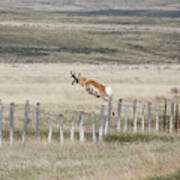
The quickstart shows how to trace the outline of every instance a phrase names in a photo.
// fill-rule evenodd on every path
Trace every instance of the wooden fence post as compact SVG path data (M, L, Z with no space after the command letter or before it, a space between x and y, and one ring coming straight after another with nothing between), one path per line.
M71 125L71 129L70 138L73 143L74 139L74 114L72 114Z
M142 133L144 133L144 129L145 119L145 103L146 102L142 101L142 113L141 126Z
M110 124L111 116L112 106L110 102L108 105L108 112L105 126L105 135L107 135L110 131Z
M163 123L163 129L165 132L166 128L167 114L167 99L165 99L164 104L164 110Z
M96 128L95 117L95 113L92 113L91 117L92 121L92 138L94 143L96 143Z
M148 106L148 132L151 132L151 126L152 122L151 115L152 105L149 101Z
M27 131L28 120L29 108L29 101L27 100L25 105L25 109L24 120L24 128L22 138L22 143L25 143Z
M134 100L133 105L133 121L134 129L134 133L138 132L137 131L137 102L138 101Z
M99 133L99 141L102 141L103 139L103 128L104 120L104 116L105 106L103 105L101 105L100 116L100 120Z
M125 113L124 126L124 132L127 132L128 128L128 112L129 104L129 100L128 98L126 102Z
M2 103L0 99L0 147L2 147L2 140L3 136L2 123Z
M49 145L50 144L52 139L53 125L54 117L54 113L52 113L51 116L49 127L48 141Z
M40 141L40 105L39 101L36 105L36 135L37 141Z
M176 104L176 110L175 115L176 113L175 118L175 126L176 132L178 132L179 124L179 104Z
M172 133L173 131L173 127L174 121L173 123L174 119L174 104L172 101L171 106L171 111L169 125L169 132Z
M79 136L80 140L79 138L80 142L84 142L84 112L80 112L80 118L79 116L80 122L80 129Z
M121 119L122 105L122 99L119 99L118 103L118 107L117 112L118 110L118 116L117 127L117 131L120 132L121 128Z
M10 106L10 144L12 145L14 142L14 103L11 103Z
M156 104L156 131L159 131L159 119L160 109L160 105L158 104Z
M63 115L61 114L59 115L60 125L60 143L63 144L64 143L64 139L63 128Z

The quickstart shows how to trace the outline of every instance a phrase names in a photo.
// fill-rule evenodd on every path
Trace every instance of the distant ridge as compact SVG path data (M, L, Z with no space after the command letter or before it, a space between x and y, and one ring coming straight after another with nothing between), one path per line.
M39 12L54 12L69 13L74 14L76 13L80 15L105 15L122 16L127 15L124 13L128 13L128 16L135 16L133 15L139 16L162 17L179 17L180 9L180 4L179 0L102 0L64 0L35 0L37 1L31 0L25 0L21 1L17 0L10 1L0 1L0 11L7 11L28 12L32 11Z

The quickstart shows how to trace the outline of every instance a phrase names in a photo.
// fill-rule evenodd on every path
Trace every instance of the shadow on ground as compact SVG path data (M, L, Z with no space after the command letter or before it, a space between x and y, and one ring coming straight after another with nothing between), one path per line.
M72 15L85 16L127 16L131 17L135 16L140 17L149 17L172 18L179 18L180 16L180 10L131 10L115 9L117 10L111 9L106 9L108 10L104 10L86 11L61 11L49 12L52 13L56 13Z

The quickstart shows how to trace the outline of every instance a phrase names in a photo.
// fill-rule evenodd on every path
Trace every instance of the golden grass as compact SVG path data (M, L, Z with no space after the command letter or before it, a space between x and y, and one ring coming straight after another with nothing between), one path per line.
M114 93L113 105L115 109L119 98L124 98L122 99L130 98L130 100L136 99L140 100L144 99L147 101L157 101L166 98L179 102L177 95L172 93L171 89L175 87L180 89L179 78L179 73L180 67L172 65L172 66L161 65L157 66L145 66L143 65L139 66L131 65L133 66L99 65L65 64L16 64L12 65L8 64L0 64L0 89L1 87L0 96L4 104L8 104L11 102L15 102L15 104L24 104L27 98L33 106L37 102L41 103L44 109L57 112L58 113L66 111L78 111L82 110L86 112L98 111L101 104L108 104L101 99L99 99L89 95L80 85L73 86L71 85L72 79L70 76L70 71L81 72L83 76L89 79L93 79L111 86Z
M37 144L33 141L31 141L25 145L17 142L12 148L5 144L3 148L0 149L0 157L1 161L0 166L1 171L0 176L1 179L32 179L73 179L123 179L142 179L149 176L160 174L167 174L179 168L180 160L179 142L164 143L160 142L153 143L133 143L124 145L115 143L94 144L88 143L83 144L75 143L76 144L67 143L62 146L60 144L56 143L49 145L43 142Z

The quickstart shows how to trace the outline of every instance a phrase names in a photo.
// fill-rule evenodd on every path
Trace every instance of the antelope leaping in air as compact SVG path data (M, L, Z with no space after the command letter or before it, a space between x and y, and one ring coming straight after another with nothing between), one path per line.
M77 77L76 74L71 71L70 73L72 78L73 78L72 85L76 84L80 84L83 87L85 87L85 89L88 93L93 95L98 98L101 97L106 101L108 101L110 104L112 101L113 95L112 88L109 86L104 85L98 82L93 80L89 80L81 76L80 72Z

